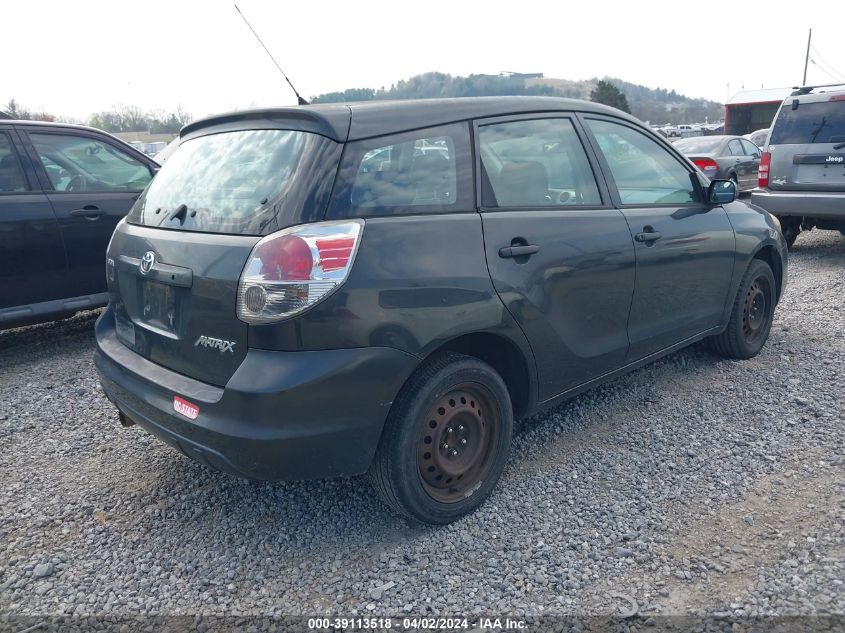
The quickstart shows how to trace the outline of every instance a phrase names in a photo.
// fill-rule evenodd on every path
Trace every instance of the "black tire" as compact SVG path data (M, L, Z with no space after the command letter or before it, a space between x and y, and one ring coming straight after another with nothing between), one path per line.
M712 349L725 358L748 359L757 355L765 344L772 324L776 299L776 287L774 275L768 264L762 260L754 259L750 264L743 278L733 304L728 326L721 334L710 337L709 341Z
M802 219L798 217L785 216L787 217L778 217L781 227L782 234L787 244L788 248L792 248L797 238L801 232L801 227Z
M432 357L411 376L394 402L385 425L377 452L369 473L373 486L385 503L396 513L420 523L438 525L450 523L473 511L484 502L495 486L508 459L513 425L512 405L507 388L497 372L477 358L446 351Z

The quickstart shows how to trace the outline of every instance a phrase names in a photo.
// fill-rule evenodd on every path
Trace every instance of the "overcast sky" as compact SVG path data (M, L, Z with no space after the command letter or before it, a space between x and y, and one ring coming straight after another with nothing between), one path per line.
M696 2L638 2L472 1L321 0L290 2L239 0L238 4L304 97L352 87L381 87L422 72L439 71L461 75L504 71L541 72L548 77L579 79L610 75L651 87L672 88L685 95L720 101L742 88L791 86L801 81L808 28L813 27L814 64L810 63L807 83L831 83L834 79L845 80L845 1L787 2L748 0L712 5ZM293 104L296 99L228 0L54 1L27 0L2 5L0 105L12 98L30 108L82 118L120 103L170 111L180 104L196 116L245 107Z

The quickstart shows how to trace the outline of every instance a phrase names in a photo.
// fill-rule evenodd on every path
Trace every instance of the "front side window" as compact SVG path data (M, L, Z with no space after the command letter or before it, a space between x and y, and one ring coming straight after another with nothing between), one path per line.
M484 176L487 180L482 190L482 205L486 207L549 207L602 204L598 188L584 148L570 119L556 118L507 122L480 126L479 131L480 153Z
M9 193L17 193L27 191L26 183L22 169L14 148L8 135L4 133L0 133L0 194Z
M99 192L142 191L151 179L153 175L148 167L133 157L107 143L88 137L46 133L30 133L29 137L46 171L54 190L58 192Z
M750 141L746 140L741 140L744 150L744 155L750 156L759 155L760 151L756 145Z
M468 124L462 123L387 137L350 142L347 146L333 205L328 217L340 217L432 213L468 210L472 205L472 172L469 145Z
M689 171L666 149L643 133L625 125L604 120L589 119L588 124L609 167L622 203L628 205L655 204L684 204L698 201L698 193Z

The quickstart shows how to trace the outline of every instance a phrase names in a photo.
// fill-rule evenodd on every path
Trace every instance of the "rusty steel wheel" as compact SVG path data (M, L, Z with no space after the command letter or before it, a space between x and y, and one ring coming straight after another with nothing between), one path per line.
M750 264L740 284L732 306L727 326L723 332L713 336L709 340L712 349L723 357L729 358L746 359L751 358L759 353L767 340L773 320L775 306L777 301L777 286L773 272L768 263L760 259L754 259Z
M772 299L771 294L772 290L767 279L761 276L754 279L748 288L745 298L742 319L742 328L746 343L751 346L756 344L759 338L767 332L772 315L769 309L769 303Z
M488 364L477 358L451 351L437 353L423 363L408 379L393 403L369 472L374 488L389 507L401 515L416 522L442 526L475 511L491 493L504 468L509 453L513 423L513 407L508 389L501 376Z
M492 395L480 384L464 383L457 386L433 404L421 425L417 447L417 466L425 491L433 498L444 503L453 503L462 499L482 481L490 470L501 430L501 423L492 404Z

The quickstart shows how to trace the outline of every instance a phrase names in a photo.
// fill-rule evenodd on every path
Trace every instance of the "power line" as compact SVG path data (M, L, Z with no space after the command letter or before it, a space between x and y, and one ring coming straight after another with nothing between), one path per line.
M809 61L817 67L829 77L836 81L840 81L845 78L841 76L838 77L828 71L811 57L809 57Z
M816 58L824 64L828 68L841 77L845 77L845 75L837 70L818 50L815 46L810 47L816 55Z

